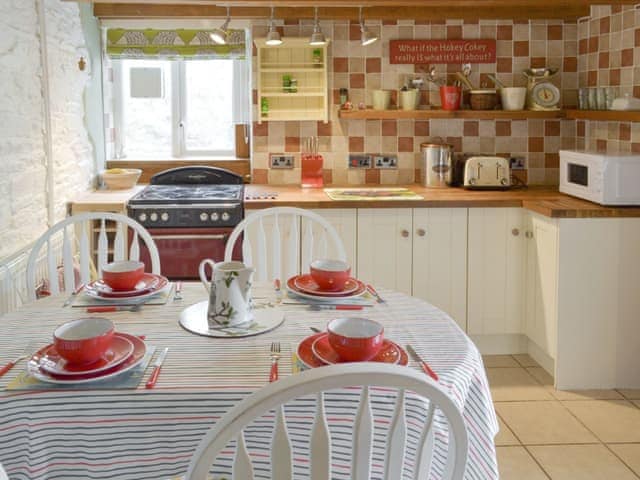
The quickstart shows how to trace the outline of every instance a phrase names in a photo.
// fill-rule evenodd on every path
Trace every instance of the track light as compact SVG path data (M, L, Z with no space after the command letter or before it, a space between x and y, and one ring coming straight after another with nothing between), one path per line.
M230 22L230 8L231 7L227 6L227 16L226 20L221 27L214 29L210 34L210 38L217 44L221 45L225 45L228 43L229 29L228 27Z
M266 41L266 45L273 46L277 46L282 44L283 42L281 38L280 33L276 30L274 17L275 9L274 7L271 7L271 14L269 30L267 34Z
M364 46L369 45L377 41L378 37L367 29L364 24L362 12L362 7L360 7L359 12L359 20L361 35L361 45Z
M314 27L313 32L310 38L309 44L313 46L322 46L327 43L326 38L320 27L319 23L318 14L318 7L315 7L314 23Z

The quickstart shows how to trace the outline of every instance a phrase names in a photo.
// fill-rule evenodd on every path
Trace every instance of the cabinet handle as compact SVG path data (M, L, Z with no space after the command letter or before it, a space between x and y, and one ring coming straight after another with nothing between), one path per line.
M409 236L409 231L405 229L404 228L401 232L401 236L404 238L410 237Z
M531 231L528 231L525 233L525 237L529 239L533 238L533 233Z
M513 228L511 232L513 236L519 236L520 232L518 228Z
M417 230L417 235L421 237L424 237L426 235L426 231L422 228Z

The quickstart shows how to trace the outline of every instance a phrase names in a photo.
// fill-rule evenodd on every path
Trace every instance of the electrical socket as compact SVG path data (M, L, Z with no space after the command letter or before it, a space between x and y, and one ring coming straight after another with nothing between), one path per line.
M270 167L276 169L294 169L294 155L274 154L270 154Z
M397 155L389 154L390 155L379 154L373 156L373 164L374 168L379 169L398 169L398 162Z
M372 156L368 154L349 154L348 161L348 168L371 168L372 164Z
M524 170L526 167L526 162L524 157L512 157L508 160L510 161L510 166L511 170Z

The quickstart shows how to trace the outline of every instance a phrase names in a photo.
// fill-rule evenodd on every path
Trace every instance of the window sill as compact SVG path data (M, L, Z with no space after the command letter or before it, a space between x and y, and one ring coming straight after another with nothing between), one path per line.
M149 183L151 177L160 172L169 169L193 165L217 167L227 169L244 177L247 182L250 171L250 161L248 158L226 157L189 157L191 158L159 159L130 159L108 160L106 163L106 168L137 168L143 171L138 183Z

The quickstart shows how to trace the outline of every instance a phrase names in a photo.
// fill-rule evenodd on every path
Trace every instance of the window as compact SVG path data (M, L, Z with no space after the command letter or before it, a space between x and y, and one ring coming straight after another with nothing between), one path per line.
M113 99L114 105L114 154L115 158L140 159L155 159L202 156L235 156L235 123L244 123L235 119L247 119L249 106L246 95L234 89L250 89L246 81L248 68L245 60L231 59L175 60L120 59L113 61L114 79Z

